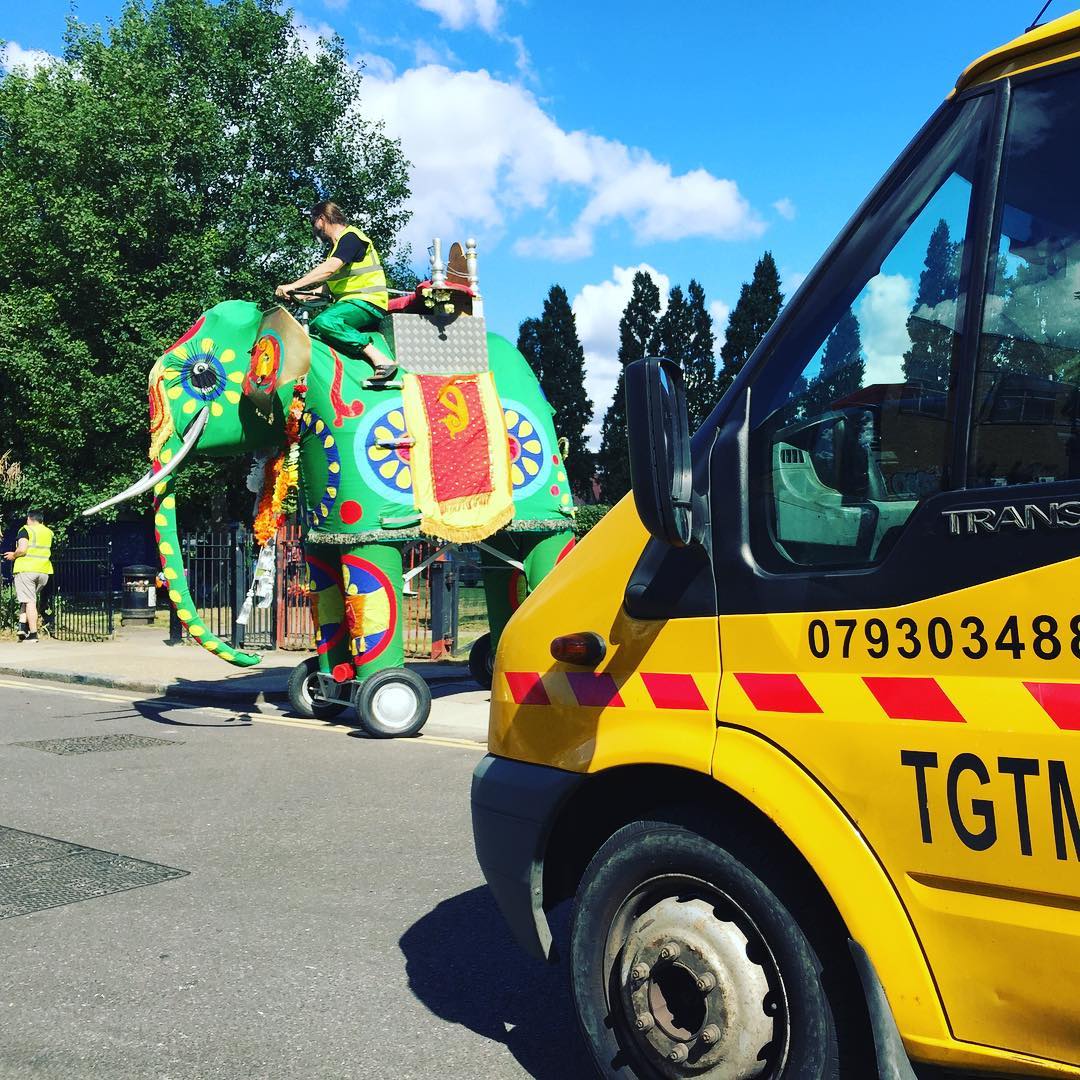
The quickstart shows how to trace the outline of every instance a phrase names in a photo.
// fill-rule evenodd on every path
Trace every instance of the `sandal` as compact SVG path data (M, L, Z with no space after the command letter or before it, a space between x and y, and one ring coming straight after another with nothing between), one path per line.
M370 343L363 348L362 353L366 360L372 365L373 373L368 381L386 382L399 370L397 363L372 344Z

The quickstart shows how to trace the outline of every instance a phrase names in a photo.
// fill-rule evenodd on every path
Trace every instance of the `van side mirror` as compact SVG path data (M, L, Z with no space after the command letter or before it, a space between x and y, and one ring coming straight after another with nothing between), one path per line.
M686 546L692 538L692 476L687 407L682 371L677 363L662 358L648 357L628 365L625 370L625 393L631 478L635 503L640 519L653 537L678 547Z

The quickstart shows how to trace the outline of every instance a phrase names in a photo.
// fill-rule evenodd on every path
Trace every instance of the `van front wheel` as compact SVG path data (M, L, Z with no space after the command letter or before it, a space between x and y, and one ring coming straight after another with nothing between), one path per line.
M588 867L578 891L571 931L571 977L576 1010L587 1043L602 1077L647 1080L832 1080L838 1076L838 1050L833 1012L821 981L821 964L804 932L770 887L725 849L688 827L663 821L639 821L622 828L603 845Z

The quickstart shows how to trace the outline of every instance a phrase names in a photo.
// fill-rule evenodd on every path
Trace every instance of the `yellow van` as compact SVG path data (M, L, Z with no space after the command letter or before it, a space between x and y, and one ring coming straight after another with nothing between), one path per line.
M568 963L576 1011L596 1068L603 1077L800 1080L954 1074L1080 1077L1080 13L1046 24L975 62L826 252L706 424L689 440L679 368L649 359L626 370L634 489L545 580L511 620L498 648L487 755L473 778L474 831L480 864L515 937L535 956L554 960L548 911L573 897Z

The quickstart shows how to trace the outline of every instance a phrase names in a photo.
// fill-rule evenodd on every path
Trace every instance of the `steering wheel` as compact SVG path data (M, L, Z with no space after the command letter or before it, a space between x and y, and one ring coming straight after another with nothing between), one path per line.
M302 321L313 316L330 304L330 298L323 289L317 289L304 288L290 291L285 298L280 300L275 297L275 303L287 304Z

